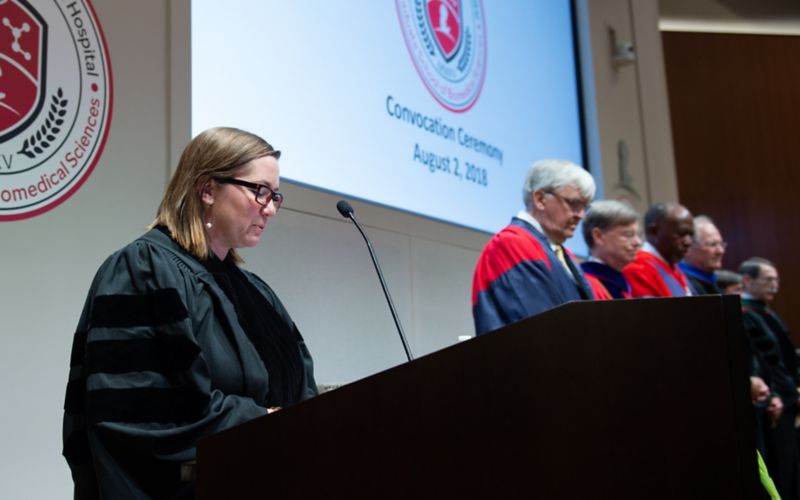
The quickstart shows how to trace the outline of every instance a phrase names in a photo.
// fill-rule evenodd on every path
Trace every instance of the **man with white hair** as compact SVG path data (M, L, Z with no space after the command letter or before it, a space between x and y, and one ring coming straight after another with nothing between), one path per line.
M635 259L637 252L642 245L639 228L639 215L630 205L616 200L600 200L593 203L583 222L583 235L590 252L590 259L581 266L598 299L631 298L631 287L621 271Z
M523 199L526 209L519 212L509 225L492 237L480 255L474 274L472 300L474 320L477 334L483 334L573 300L589 299L593 297L591 289L579 267L562 244L573 235L595 193L595 183L590 174L578 165L564 160L540 160L530 168L523 189Z
M694 295L718 294L722 292L717 284L717 277L714 272L722 268L722 260L727 244L722 238L720 231L709 217L704 215L694 216L694 235L692 243L679 266L688 279Z

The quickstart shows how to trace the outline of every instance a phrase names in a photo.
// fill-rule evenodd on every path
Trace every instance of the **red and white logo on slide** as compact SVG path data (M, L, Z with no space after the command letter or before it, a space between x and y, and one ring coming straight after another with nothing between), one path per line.
M401 28L407 48L416 69L427 89L440 104L450 111L465 112L477 102L485 79L487 51L486 30L482 4L481 0L395 0Z
M59 205L77 191L96 166L105 144L111 117L112 99L111 71L104 36L89 0L0 0L0 221L25 219L46 212Z
M44 49L46 37L46 26L43 19L27 5L5 1L0 4L0 41L0 45L0 97L0 142L4 142L15 135L31 121L42 105L45 75L44 56Z
M459 1L455 0L434 0L427 3L427 20L429 25L429 29L433 31L438 48L441 52L445 60L450 61L455 54L461 40L461 6Z

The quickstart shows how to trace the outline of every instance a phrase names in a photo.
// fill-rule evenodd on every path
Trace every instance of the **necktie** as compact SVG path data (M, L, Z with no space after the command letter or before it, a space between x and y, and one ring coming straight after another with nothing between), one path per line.
M564 250L562 246L558 245L557 245L554 250L555 253L557 257L564 267L570 274L571 276L571 271L567 262Z
M592 298L593 294L590 290L586 289L579 278L569 266L565 252L562 246L558 245L554 250L554 252L561 263L567 272L567 274L571 280L575 283L578 289L579 293L583 299Z

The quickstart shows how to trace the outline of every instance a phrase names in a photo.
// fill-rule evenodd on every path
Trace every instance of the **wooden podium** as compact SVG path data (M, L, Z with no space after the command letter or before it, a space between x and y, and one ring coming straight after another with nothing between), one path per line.
M753 414L750 402L738 297L707 297L571 303L486 335L463 342L202 440L197 447L197 499L353 498L398 499L437 498L642 499L745 499L762 498L757 473Z

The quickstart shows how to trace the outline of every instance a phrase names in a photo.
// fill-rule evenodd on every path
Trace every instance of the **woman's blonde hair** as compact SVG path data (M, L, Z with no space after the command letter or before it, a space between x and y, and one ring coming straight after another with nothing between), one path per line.
M280 152L275 150L271 145L257 135L234 128L218 127L206 130L195 137L185 148L160 204L156 217L147 229L160 225L167 228L177 243L188 252L200 260L205 262L210 252L203 220L204 208L201 198L202 187L214 177L234 176L248 162L266 156L280 157ZM241 259L233 248L230 255L237 264Z

